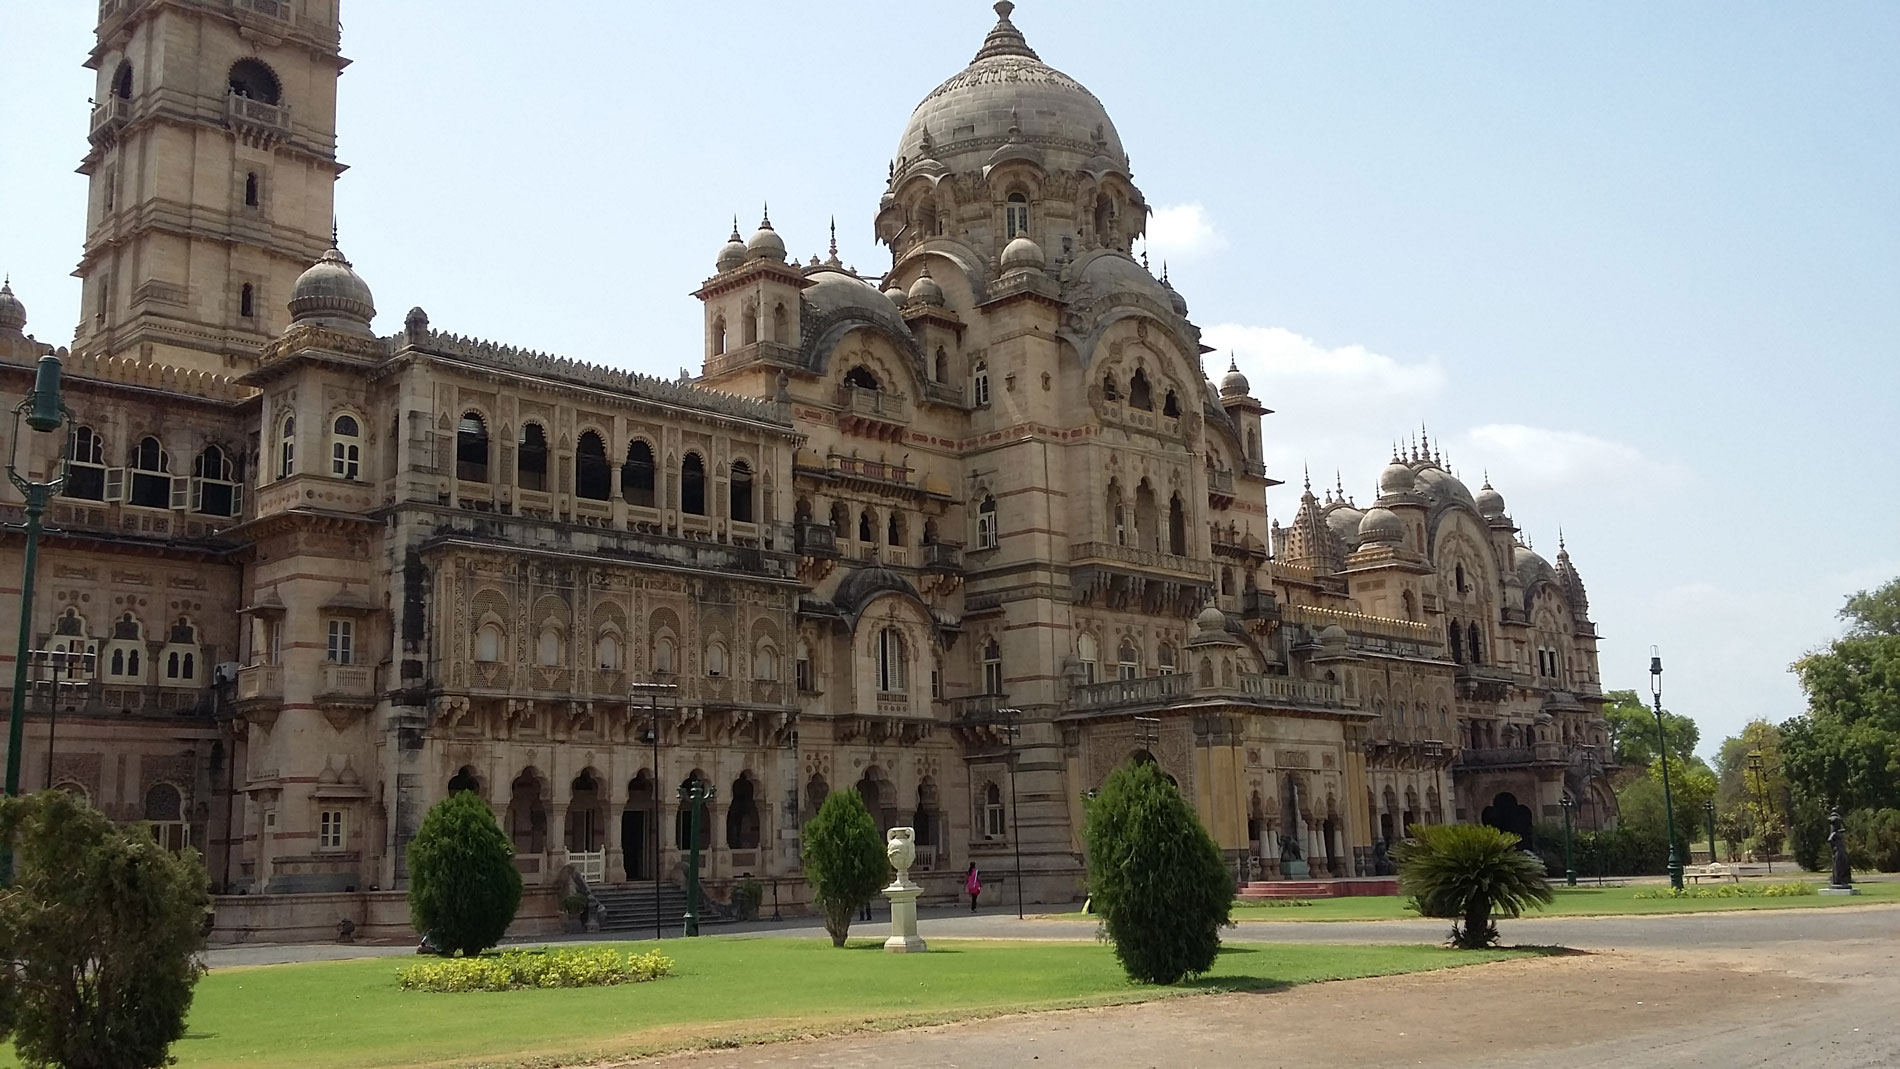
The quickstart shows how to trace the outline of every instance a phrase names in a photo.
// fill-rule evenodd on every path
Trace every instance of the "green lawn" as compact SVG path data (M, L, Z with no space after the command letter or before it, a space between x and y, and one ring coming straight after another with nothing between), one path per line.
M554 1066L680 1048L1019 1011L1148 999L1192 991L1265 989L1315 981L1395 974L1499 960L1512 952L1456 952L1421 946L1226 947L1211 975L1177 989L1129 985L1107 946L1090 942L933 941L930 954L906 956L883 953L880 941L867 940L836 950L825 940L760 939L667 940L662 949L678 962L673 976L649 983L593 989L444 994L403 992L395 985L395 972L413 957L215 970L199 985L187 1037L173 1048L181 1067Z
M1534 915L1573 916L1629 915L1826 907L1900 901L1900 881L1860 882L1860 896L1813 895L1781 898L1665 899L1637 899L1637 891L1654 891L1665 885L1650 884L1619 887L1553 887L1557 898L1551 906ZM1233 920L1278 922L1416 919L1418 915L1406 909L1403 896L1367 896L1313 900L1306 906L1270 906L1254 902L1235 902ZM1094 920L1092 916L1080 912L1060 915L1063 919Z

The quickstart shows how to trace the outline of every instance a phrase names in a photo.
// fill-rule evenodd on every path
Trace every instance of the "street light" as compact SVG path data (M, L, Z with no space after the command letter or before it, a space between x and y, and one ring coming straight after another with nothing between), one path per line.
M1751 751L1746 757L1746 767L1753 775L1756 801L1755 810L1755 835L1758 845L1762 847L1764 855L1767 859L1768 873L1772 876L1772 863L1773 851L1767 848L1768 828L1771 817L1767 812L1764 800L1765 794L1765 761L1761 751Z
M61 363L58 357L49 353L39 360L33 392L14 408L15 423L7 466L7 477L24 498L25 531L18 640L10 715L5 790L7 796L17 796L20 792L25 697L27 688L32 630L32 615L38 544L43 515L50 499L64 487L69 469L70 449L61 449L57 475L48 482L33 481L21 475L18 469L21 424L38 433L52 433L73 417L61 401ZM10 879L12 855L8 854L3 875Z
M650 720L649 741L652 746L653 780L653 805L652 821L654 892L653 904L656 942L662 938L661 871L661 847L660 820L661 812L659 786L663 782L659 759L660 723L658 711L658 699L663 694L671 698L678 692L678 684L660 681L656 682L635 682L630 684L630 691L645 694L649 697Z
M694 777L677 789L681 805L688 808L689 865L687 871L687 896L684 923L684 936L695 937L699 935L698 912L699 880L698 871L700 853L699 840L701 813L704 805L717 797L714 787Z
M1661 690L1662 664L1657 647L1652 644L1650 669L1655 716L1658 728L1659 754L1662 764L1665 797L1666 831L1669 847L1667 865L1667 870L1672 888L1676 890L1684 889L1683 866L1678 850L1676 830L1673 819L1673 807L1669 776L1667 746L1663 720L1663 711L1660 699Z
M1573 849L1572 812L1575 802L1567 791L1560 799L1564 824L1565 885L1572 887L1577 885L1576 873L1573 860Z
M1020 827L1016 783L1017 754L1016 747L1021 710L1012 706L994 709L994 715L1007 718L1007 723L1002 727L1010 742L1009 761L1010 787L1011 837L1015 863L1014 879L1019 920L1024 918Z

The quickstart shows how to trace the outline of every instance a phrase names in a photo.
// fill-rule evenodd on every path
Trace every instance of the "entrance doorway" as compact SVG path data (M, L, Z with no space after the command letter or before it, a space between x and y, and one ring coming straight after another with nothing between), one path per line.
M643 770L630 781L628 801L623 810L621 821L621 847L625 874L628 880L644 880L653 878L653 858L655 843L654 795L652 778L647 771Z
M1491 805L1485 807L1481 814L1481 823L1517 835L1522 845L1528 849L1532 844L1533 817L1530 808L1520 803L1512 792L1501 792L1495 796Z

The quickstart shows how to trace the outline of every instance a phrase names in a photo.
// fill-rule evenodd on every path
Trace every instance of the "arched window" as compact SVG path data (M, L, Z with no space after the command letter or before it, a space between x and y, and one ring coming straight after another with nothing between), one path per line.
M983 647L981 664L983 687L983 693L990 695L1003 695L1004 684L1001 648L996 639L992 636Z
M1186 523L1184 506L1178 493L1171 496L1169 511L1169 552L1178 556L1187 554L1186 537Z
M1104 375L1102 386L1102 394L1105 401L1121 401L1120 389L1112 373Z
M1451 656L1455 663L1464 664L1463 632L1458 621L1454 620L1448 624L1448 643Z
M518 445L517 470L517 484L524 490L547 491L548 445L545 431L538 423L529 422L524 424Z
M227 517L238 513L238 485L234 478L233 465L222 449L215 445L208 445L193 462L192 510L199 513Z
M538 665L552 667L561 665L563 661L564 637L558 627L551 624L543 627L538 636L536 661Z
M611 475L603 437L592 429L582 433L578 441L575 459L575 492L578 497L590 500L605 501L610 499L611 485Z
M501 661L506 639L502 626L498 623L490 621L483 624L476 633L474 660L480 663L497 663Z
M106 486L106 468L104 462L104 441L92 428L82 425L74 429L68 445L68 477L62 492L64 496L95 501L104 499Z
M763 682L775 682L778 676L778 664L776 651L768 642L761 642L753 652L752 679Z
M986 362L980 361L973 367L972 380L972 395L973 405L978 408L987 408L990 404L990 381Z
M772 315L772 336L775 343L782 345L790 344L789 331L789 316L784 303L777 303L774 308Z
M256 60L247 58L239 61L231 68L228 77L229 92L233 95L275 106L281 102L281 91L278 80L268 67Z
M628 443L626 462L622 469L623 497L628 504L651 508L656 504L655 465L653 450L647 442L636 439Z
M711 332L712 355L723 355L727 350L727 327L725 317L719 316L713 322Z
M1259 438L1257 432L1249 430L1247 434L1247 455L1250 459L1259 460L1261 455L1260 451Z
M1026 235L1030 227L1030 212L1028 199L1024 193L1015 192L1008 195L1005 206L1005 233L1007 240Z
M134 73L132 63L123 60L116 68L111 87L113 95L120 99L130 99L134 90Z
M705 659L706 674L710 677L717 678L726 676L729 672L725 647L722 643L715 641L707 647Z
M1220 573L1220 591L1222 596L1231 596L1233 592L1233 573L1231 568L1223 566Z
M949 381L949 370L946 349L942 346L938 346L935 352L933 381L944 383Z
M359 477L361 456L360 441L360 426L356 418L347 414L337 416L333 423L331 456L333 476L354 480Z
M611 633L601 634L597 642L597 663L601 671L619 671L621 667L621 645L618 637Z
M887 536L886 541L889 546L898 547L905 545L903 522L900 513L894 509L887 517Z
M897 629L888 627L878 631L875 639L876 677L877 688L880 692L896 694L906 692L906 653L902 635Z
M1467 644L1471 662L1475 664L1484 664L1485 660L1483 655L1482 634L1475 622L1471 622L1467 629Z
M688 452L681 461L680 480L680 506L683 513L694 515L706 516L706 479L704 462L698 453Z
M758 340L758 310L756 306L748 304L741 310L741 336L743 345L754 345Z
M490 442L484 418L478 412L468 411L462 415L457 432L457 478L464 481L483 483L488 482L489 448Z
M1119 679L1128 680L1136 678L1140 673L1139 653L1131 638L1123 638L1118 647L1118 658L1117 671Z
M1093 232L1098 240L1104 240L1111 227L1113 218L1113 201L1107 193L1097 195L1093 213Z
M239 315L243 318L251 318L255 316L254 297L254 286L250 283L245 283L241 286L239 298Z
M977 546L981 549L996 548L999 543L999 538L996 502L993 496L986 495L979 506L977 520Z
M1181 414L1178 398L1174 390L1170 390L1165 393L1163 408L1163 415L1172 418L1178 418Z
M1129 544L1140 549L1160 550L1162 546L1158 507L1153 488L1145 477L1136 487L1134 524Z
M1467 584L1465 570L1463 564L1459 562L1455 569L1455 588L1458 593L1466 593L1469 589Z
M1128 402L1131 407L1145 411L1153 411L1151 386L1144 370L1138 368L1131 377L1129 387L1129 397Z
M1176 654L1173 646L1168 643L1161 643L1157 649L1157 674L1166 675L1176 674Z
M1003 838L1006 833L1006 822L1001 790L997 784L990 782L985 785L982 792L983 806L980 823L984 840L994 840Z
M1098 681L1098 646L1092 635L1085 632L1077 636L1076 649L1084 684L1092 684Z
M845 540L849 535L850 520L848 507L843 502L834 502L831 507L830 520L834 538L839 541Z
M871 511L867 509L860 512L857 527L857 540L861 543L869 545L875 543L874 524Z
M754 492L752 471L748 463L742 459L731 464L728 489L729 495L729 516L735 522L754 523Z
M260 203L260 181L256 172L249 172L246 177L244 203L248 207L258 207Z
M169 458L156 437L148 436L141 440L133 453L131 466L133 470L130 503L138 506L163 509L172 506L172 481L169 474Z
M801 639L795 647L795 686L801 692L812 692L815 687L815 682L810 647Z
M153 822L174 822L182 819L182 799L179 789L168 783L158 783L149 788L145 794L143 806L143 819Z
M675 672L675 645L673 639L667 635L662 635L655 638L653 668L656 674L669 674Z
M844 385L854 388L875 391L881 388L876 376L861 363L848 370L843 380Z
M727 847L735 849L757 849L760 844L760 820L751 773L747 771L741 773L732 785L726 817L726 831Z

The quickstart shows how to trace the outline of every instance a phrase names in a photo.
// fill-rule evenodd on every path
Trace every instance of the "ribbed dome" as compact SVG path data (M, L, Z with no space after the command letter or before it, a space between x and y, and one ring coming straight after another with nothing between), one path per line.
M785 243L772 226L768 216L763 217L759 228L747 241L745 245L747 259L765 259L782 263L787 259L787 252Z
M945 298L942 288L930 275L926 264L921 275L912 284L908 292L908 303L934 307L944 305Z
M10 286L10 278L0 283L0 330L22 331L26 322L26 308L15 296Z
M1219 391L1222 398L1248 396L1250 389L1250 383L1246 376L1239 371L1236 360L1230 354L1230 367L1220 381Z
M1005 248L1000 258L1000 264L1006 275L1023 271L1042 271L1046 264L1046 258L1040 246L1027 236L1014 238Z
M722 273L735 269L743 263L747 254L747 246L740 236L735 216L729 240L720 248L716 258L716 270Z
M371 289L354 271L352 265L337 248L333 247L297 279L293 286L288 306L293 322L340 320L367 330L376 313Z
M1118 134L1101 102L1073 78L1043 63L1008 17L1015 7L1006 0L993 6L1000 17L969 66L937 87L915 109L900 139L896 154L902 160L935 159L960 170L959 161L977 167L1000 145L1013 141L1074 154L1084 160L1100 157L1125 170L1126 160Z
M1416 481L1415 475L1411 468L1396 458L1382 470L1379 480L1380 495L1392 495L1408 493L1414 489Z
M1365 513L1359 528L1361 542L1373 543L1396 542L1401 538L1403 531L1402 522L1394 512L1381 506L1374 506Z

